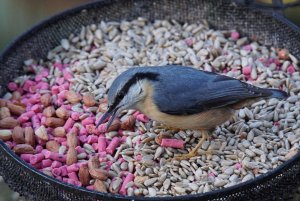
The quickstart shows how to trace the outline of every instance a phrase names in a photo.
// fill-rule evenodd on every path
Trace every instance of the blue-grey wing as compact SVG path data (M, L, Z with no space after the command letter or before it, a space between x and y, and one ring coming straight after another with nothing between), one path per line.
M272 95L269 91L240 81L236 79L213 73L187 68L183 68L181 69L174 68L167 73L161 74L159 77L159 82L154 82L154 86L155 88L153 96L154 102L161 111L168 114L177 115L182 115L193 114L215 108L231 105L250 98L265 97Z

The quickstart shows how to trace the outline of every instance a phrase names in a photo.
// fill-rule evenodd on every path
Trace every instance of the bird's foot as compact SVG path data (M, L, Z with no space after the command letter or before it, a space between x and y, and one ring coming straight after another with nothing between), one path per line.
M206 157L211 156L215 154L216 154L216 150L209 149L205 151L203 150L199 150L199 155L206 155Z
M178 132L182 129L170 127L162 124L157 126L156 125L155 129L170 130L173 131Z
M189 153L185 154L182 154L174 157L173 159L176 160L185 160L189 159L193 157L199 156L206 155L206 157L211 156L215 153L215 151L210 149L206 150L207 151L201 150L200 149L198 153L198 151L193 149L193 151L192 149Z
M195 150L190 151L189 153L180 155L178 156L176 156L172 159L175 160L185 160L189 159L198 155L197 151Z

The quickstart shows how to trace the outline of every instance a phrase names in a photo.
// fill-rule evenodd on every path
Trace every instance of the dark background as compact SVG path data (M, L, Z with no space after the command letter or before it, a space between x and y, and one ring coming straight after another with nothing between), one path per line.
M79 5L85 3L91 2L93 0L0 0L0 52L17 36L23 32L29 29L31 26L48 17L61 12L65 10ZM9 201L22 200L17 193L11 192L7 186L0 177L0 201ZM300 5L295 7L287 8L281 13L286 17L299 26L300 26ZM268 4L272 3L272 0L258 0L255 2L262 2ZM298 0L283 0L283 3L292 3ZM300 200L299 197L294 200Z

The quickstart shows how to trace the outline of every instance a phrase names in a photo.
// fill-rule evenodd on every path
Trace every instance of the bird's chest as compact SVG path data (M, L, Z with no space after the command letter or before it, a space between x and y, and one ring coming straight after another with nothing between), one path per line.
M137 105L137 109L146 115L151 119L162 123L169 127L175 128L186 129L194 129L192 130L201 129L212 129L230 119L233 114L232 109L228 108L222 108L214 109L203 112L197 114L187 115L170 115L159 111L158 107L154 104L151 98L146 98L143 102Z

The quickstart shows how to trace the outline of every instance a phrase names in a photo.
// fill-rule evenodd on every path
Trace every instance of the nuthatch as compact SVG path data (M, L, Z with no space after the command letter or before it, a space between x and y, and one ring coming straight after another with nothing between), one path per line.
M122 111L128 109L136 109L143 113L152 119L162 123L169 127L173 128L199 130L202 132L202 138L194 149L187 154L183 155L176 159L186 159L197 155L197 151L208 137L208 132L231 118L234 113L234 110L239 109L261 98L275 98L282 99L288 96L286 92L275 89L267 89L256 87L233 78L218 74L199 70L189 67L170 65L171 66L151 67L137 67L131 68L118 76L112 84L108 92L108 110L101 118L97 126L105 121L110 115L111 117L107 125L108 128L116 116Z

